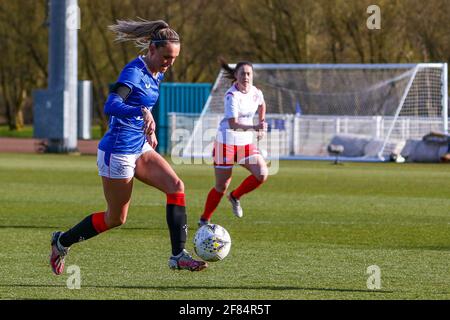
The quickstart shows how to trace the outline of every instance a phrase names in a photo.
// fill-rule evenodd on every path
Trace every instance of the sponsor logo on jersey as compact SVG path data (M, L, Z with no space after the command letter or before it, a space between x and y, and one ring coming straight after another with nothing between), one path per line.
M246 113L241 113L239 114L239 118L246 118L253 117L254 113L253 112L250 112Z

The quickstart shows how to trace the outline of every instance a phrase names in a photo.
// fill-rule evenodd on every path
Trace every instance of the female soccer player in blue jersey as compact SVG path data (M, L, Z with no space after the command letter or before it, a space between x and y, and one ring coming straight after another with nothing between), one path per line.
M159 96L159 86L168 68L172 66L180 51L180 36L163 20L153 21L141 21L118 21L116 25L109 26L111 30L116 33L118 41L135 41L137 45L148 50L145 55L139 56L124 67L110 93L104 106L104 112L110 116L109 129L98 145L97 164L102 181L107 205L106 211L93 213L69 230L65 232L58 231L53 233L51 241L51 253L50 262L53 272L58 275L64 271L64 261L71 245L80 241L89 239L101 233L125 223L129 208L134 177L141 181L162 191L167 195L166 217L170 235L172 254L169 259L169 268L199 271L207 267L207 263L193 259L185 249L187 233L187 221L185 203L184 185L169 164L154 149L158 143L155 134L156 126L151 111Z

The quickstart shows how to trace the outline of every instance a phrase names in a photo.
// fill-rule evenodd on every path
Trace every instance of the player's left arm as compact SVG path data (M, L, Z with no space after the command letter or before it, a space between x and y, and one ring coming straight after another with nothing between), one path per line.
M265 122L266 112L266 105L264 100L258 107L258 115L259 123Z
M258 95L258 112L259 124L265 123L266 111L266 105L265 101L264 96L261 90L257 89ZM263 128L266 129L266 127Z
M265 122L266 110L266 105L264 101L258 107L258 116L259 124L262 125L262 129L258 130L257 135L257 140L261 140L264 136L267 129L267 123Z
M257 139L259 140L263 138L265 133L266 130L267 132L267 124L265 120L266 118L266 105L262 91L259 90L259 99L258 114L259 124L262 125L262 129L258 130Z
M144 122L144 132L146 136L154 134L154 133L156 129L156 124L154 119L150 110L144 107L141 108Z

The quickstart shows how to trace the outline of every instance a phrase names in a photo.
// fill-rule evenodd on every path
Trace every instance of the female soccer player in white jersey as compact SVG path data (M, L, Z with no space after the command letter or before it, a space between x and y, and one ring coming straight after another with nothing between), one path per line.
M248 62L239 62L234 69L229 67L223 60L221 65L225 72L227 77L232 80L232 85L224 96L225 112L224 117L220 123L214 146L213 153L215 172L215 186L209 191L203 213L199 222L199 226L209 223L212 216L231 182L233 164L238 163L252 173L237 188L229 193L227 197L231 204L234 215L240 218L244 215L240 203L240 198L258 187L267 180L268 171L266 163L254 143L254 133L262 134L266 129L265 116L266 106L262 92L253 85L253 65ZM253 118L258 111L258 124L254 125Z
M159 86L168 68L172 66L180 51L180 37L165 21L143 21L120 21L109 28L117 34L117 41L133 40L148 52L144 55L139 56L124 67L104 106L105 113L110 116L109 129L98 145L97 164L102 181L107 205L106 211L93 213L66 232L54 232L51 241L51 253L50 262L53 272L58 275L64 271L64 260L72 244L91 238L101 233L125 223L129 208L134 177L146 184L155 187L167 195L166 214L172 249L172 254L169 259L169 268L174 269L183 269L197 272L207 267L206 262L194 260L185 249L187 233L187 221L185 203L184 185L170 166L154 149L157 144L155 133L156 126L151 111L159 96Z

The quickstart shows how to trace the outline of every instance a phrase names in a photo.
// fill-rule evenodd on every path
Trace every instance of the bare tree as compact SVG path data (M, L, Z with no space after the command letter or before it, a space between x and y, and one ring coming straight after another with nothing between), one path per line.
M2 40L0 43L0 50L2 53L2 59L0 59L0 94L2 97L5 114L10 130L20 130L24 124L24 109L26 105L30 105L30 97L32 89L36 85L45 85L47 73L46 66L46 48L42 45L41 41L46 41L46 33L43 23L44 19L45 3L42 1L31 2L24 0L0 2L0 37ZM26 5L29 10L22 10ZM27 112L32 112L30 108Z
M95 104L95 114L104 131L107 127L107 119L103 112L103 105L109 91L109 85L115 82L124 65L142 52L130 43L114 43L114 35L108 31L107 26L114 23L116 19L164 19L181 35L182 47L180 56L175 64L166 75L166 81L199 82L213 82L219 70L217 56L225 56L229 61L246 60L263 63L365 63L443 61L450 61L450 34L445 27L450 11L448 0L378 0L377 4L381 9L381 30L369 30L366 25L367 7L374 2L369 0L179 0L79 0L82 21L79 33L79 78L93 80ZM27 114L32 89L45 87L47 79L48 30L45 26L47 0L13 0L0 2L0 48L2 55L0 62L0 112L5 115L12 129L22 126L21 113Z

